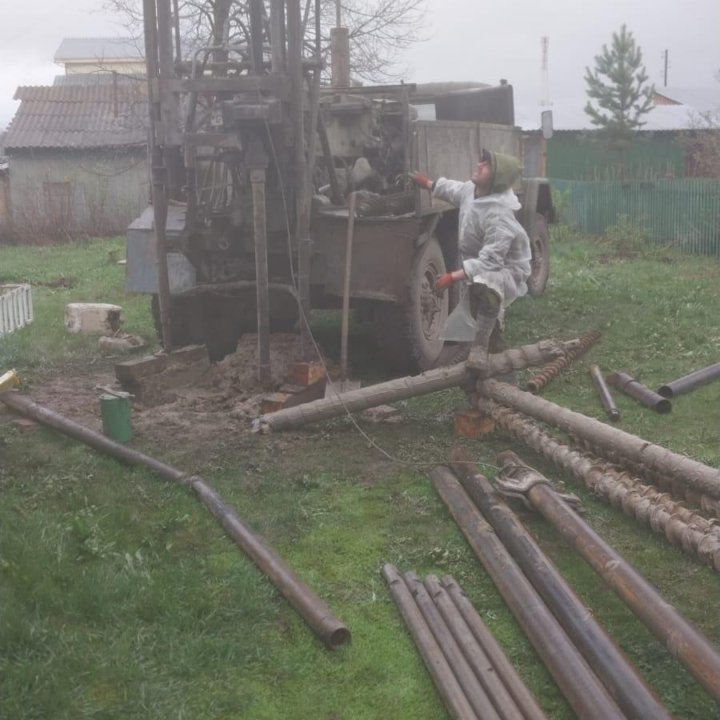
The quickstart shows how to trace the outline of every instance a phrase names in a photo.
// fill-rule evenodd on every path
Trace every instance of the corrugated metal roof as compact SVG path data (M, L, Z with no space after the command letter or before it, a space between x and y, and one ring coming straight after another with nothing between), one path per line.
M145 83L147 78L143 75L133 75L117 73L101 72L96 72L92 73L76 73L68 75L56 75L52 84L55 86L112 84L114 83L123 84Z
M115 60L130 59L135 60L144 58L144 48L142 39L125 38L64 38L54 56L54 61L58 63L81 60Z
M541 112L545 110L552 110L553 116L553 127L555 131L584 131L597 130L584 110L585 101L577 103L560 103L549 106L515 106L515 124L527 131L539 130L541 126ZM653 107L643 119L644 124L641 131L674 131L690 129L693 125L693 117L697 114L694 108L687 105L661 105Z
M4 141L6 150L37 148L71 148L80 149L106 147L122 147L142 145L147 142L147 113L146 90L144 83L130 85L97 84L86 86L19 87L13 99L22 101L7 131Z

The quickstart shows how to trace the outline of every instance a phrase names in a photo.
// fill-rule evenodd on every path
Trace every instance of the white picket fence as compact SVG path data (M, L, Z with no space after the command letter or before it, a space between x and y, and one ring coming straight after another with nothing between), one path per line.
M0 336L10 333L31 323L33 318L32 294L30 284L6 284L0 286Z

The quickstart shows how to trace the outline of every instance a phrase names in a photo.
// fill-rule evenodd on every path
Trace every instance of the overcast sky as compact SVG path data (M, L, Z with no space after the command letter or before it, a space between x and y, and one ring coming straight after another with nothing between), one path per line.
M406 53L401 60L409 69L408 82L467 80L496 84L503 77L513 83L517 103L539 103L542 98L541 37L549 37L549 100L559 103L567 100L585 103L584 69L624 22L629 27L641 48L650 79L658 86L663 85L663 52L669 51L668 85L698 87L716 85L715 75L720 69L720 2L716 0L604 0L596 2L589 0L514 0L500 4L477 0L427 0L427 40ZM8 5L3 12L3 38L0 49L0 129L8 124L18 104L11 99L17 86L51 84L54 76L63 70L53 64L53 57L63 37L111 37L125 34L118 20L103 12L103 0L23 0Z

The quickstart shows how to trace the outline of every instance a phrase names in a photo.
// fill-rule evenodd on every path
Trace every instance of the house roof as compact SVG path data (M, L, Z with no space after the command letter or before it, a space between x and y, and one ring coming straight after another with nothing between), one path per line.
M141 146L147 142L146 120L147 116L146 87L144 83L116 84L105 84L40 87L18 87L14 99L22 101L4 137L5 150L37 148L87 149L91 148Z
M144 56L144 51L141 40L127 37L123 38L64 38L55 54L54 59L55 63L62 63L70 61L89 60L142 60Z
M655 88L655 94L676 102L690 106L699 113L716 112L720 112L720 85L713 87L700 87L696 88L680 87L669 87Z
M545 110L552 110L553 116L553 127L555 131L588 131L598 129L590 121L589 116L584 112L585 100L574 103L559 103L548 106L531 105L515 106L515 123L527 132L541 129L541 112ZM683 105L662 105L654 106L643 118L643 131L671 131L686 130L693 127L693 122L697 115L697 111L693 106Z

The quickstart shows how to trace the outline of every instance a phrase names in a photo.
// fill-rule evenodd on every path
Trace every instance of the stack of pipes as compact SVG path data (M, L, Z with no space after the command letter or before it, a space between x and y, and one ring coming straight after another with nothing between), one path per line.
M453 718L465 720L544 720L545 715L509 660L472 605L453 578L446 575L441 581L431 574L423 581L412 571L401 575L395 566L387 563L383 568L383 574L392 596L438 690L447 709Z

